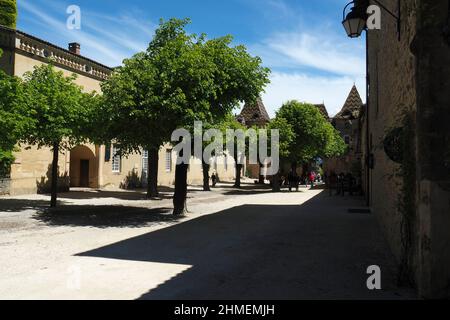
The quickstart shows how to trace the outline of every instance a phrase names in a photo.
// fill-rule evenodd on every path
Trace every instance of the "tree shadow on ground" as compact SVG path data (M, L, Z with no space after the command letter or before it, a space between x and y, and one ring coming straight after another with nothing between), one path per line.
M59 198L64 199L70 199L77 200L90 199L113 198L121 200L158 200L171 199L173 198L174 188L162 186L158 188L159 192L159 196L157 199L153 198L151 199L147 198L147 192L145 189L123 190L92 189L88 189L72 188L72 191L64 193L59 193ZM188 186L188 192L194 192L199 190Z
M46 208L50 206L50 200L40 200L22 199L0 198L0 212L18 212L28 210L36 210ZM64 205L65 201L58 201L58 206Z
M338 205L330 198L320 196L301 205L246 205L232 208L178 224L96 249L78 254L79 256L186 265L190 268L162 283L157 287L142 295L141 299L352 299L396 299L401 298L395 285L395 262L379 231L374 217L366 215L348 215L345 210L349 204L340 199ZM366 286L366 267L376 264L383 269L383 291L369 291Z
M178 221L180 218L173 215L171 208L158 208L152 209L135 207L121 206L74 206L65 206L53 209L42 209L33 215L33 219L44 223L49 226L83 226L100 228L119 227L144 227L157 224L163 224Z
M122 200L149 200L146 195L146 192L143 190L135 190L131 191L127 190L109 190L89 189L79 190L75 189L75 190L68 192L59 194L59 198L63 199L80 200L94 199L111 198ZM168 198L169 195L162 194L163 198Z

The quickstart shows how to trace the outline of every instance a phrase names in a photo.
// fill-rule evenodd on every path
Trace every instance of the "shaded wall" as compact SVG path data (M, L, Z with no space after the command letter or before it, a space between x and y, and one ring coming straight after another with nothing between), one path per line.
M445 0L413 0L401 2L401 36L399 41L395 20L383 12L381 31L368 31L369 55L369 101L368 114L370 134L369 141L370 149L374 156L374 168L370 172L371 205L398 261L401 281L410 278L422 297L450 297L450 197L449 124L450 88L450 44L445 42L442 29L449 23L449 2ZM409 141L399 148L404 158L399 162L394 161L386 154L383 142L389 132L401 126ZM390 0L385 3L393 12L397 12L397 0Z
M417 198L418 214L420 221L419 256L420 267L419 271L420 293L426 297L450 297L450 125L450 33L446 39L443 35L444 28L450 28L450 2L446 0L419 0L418 5L417 34L412 45L412 49L416 57L417 105L417 158L418 162L417 171Z

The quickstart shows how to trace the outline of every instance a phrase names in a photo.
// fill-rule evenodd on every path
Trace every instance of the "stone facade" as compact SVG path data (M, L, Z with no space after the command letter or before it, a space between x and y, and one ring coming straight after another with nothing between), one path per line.
M68 76L75 72L78 76L75 82L88 92L101 92L100 84L110 75L113 70L99 63L79 55L79 51L72 52L22 32L0 26L0 47L4 53L0 60L0 68L11 75L22 77L25 72L33 70L34 66L47 63L48 58L52 58L56 69ZM59 185L61 190L67 190L71 187L111 188L140 186L145 183L146 169L146 163L145 153L135 153L121 159L113 157L114 144L106 146L93 145L89 143L59 154ZM34 146L28 146L22 145L15 154L15 161L12 165L10 179L3 179L0 185L0 192L14 195L21 194L29 194L48 191L51 174L52 153L49 148L38 149ZM170 145L162 146L159 155L159 166L158 179L160 185L170 185L174 184L176 158ZM232 166L232 159L227 159L227 165L220 157L212 167L218 174L221 180L225 181L234 179L234 170ZM188 174L188 184L202 184L201 164L193 161ZM71 45L78 51L80 47Z
M345 155L338 157L325 160L324 165L324 171L328 174L352 173L352 175L358 178L361 176L361 159L362 155L361 148L361 119L363 108L363 103L356 86L353 86L340 112L330 120L332 124L340 133L342 138L347 145L348 150Z
M450 42L446 42L445 29L449 27L450 9L448 0L421 0L401 1L399 9L397 0L389 0L382 2L393 12L401 11L400 35L395 20L382 10L382 29L368 31L368 108L364 118L362 134L364 172L369 171L369 180L365 182L369 187L369 201L400 265L400 279L415 284L421 297L432 298L450 297L450 148L450 128L448 124L450 120ZM388 137L400 133L394 143L389 144ZM369 135L365 135L367 126ZM357 1L360 5L365 1Z

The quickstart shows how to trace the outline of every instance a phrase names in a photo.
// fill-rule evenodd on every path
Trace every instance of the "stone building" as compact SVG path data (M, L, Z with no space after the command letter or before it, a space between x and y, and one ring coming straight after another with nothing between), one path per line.
M246 103L243 108L241 112L237 118L238 121L249 128L255 126L261 128L266 126L270 122L270 118L265 107L263 102L261 98L258 98L255 103Z
M0 59L0 68L9 74L21 77L26 71L32 71L34 67L46 63L50 57L56 69L63 72L67 76L77 74L76 83L88 92L101 92L100 84L114 71L110 68L80 54L80 45L75 43L70 44L68 50L32 36L23 32L0 26L0 47L3 51L3 55ZM119 146L112 143L108 145L96 145L87 143L76 147L71 150L60 154L59 166L60 184L61 188L66 190L72 187L80 187L99 188L112 187L116 188L134 186L146 181L148 155L145 151L122 158L116 155ZM52 151L48 148L39 149L35 146L21 146L20 151L15 152L15 161L12 165L9 179L2 179L0 185L0 193L23 194L47 191L51 173ZM159 170L158 175L159 183L163 185L172 185L174 181L176 159L169 144L161 148L159 155ZM218 173L222 180L229 180L234 179L234 171L227 163L232 161L221 158L215 160L212 168ZM202 183L201 163L191 164L188 176L188 183Z
M430 298L450 298L450 103L450 4L448 0L415 0L405 1L387 0L382 3L401 19L399 23L383 9L381 30L367 30L368 59L368 104L363 116L362 143L363 159L369 202L383 229L399 264L399 280L415 285L421 297ZM370 2L366 0L356 0L356 5L365 8Z
M352 173L353 176L357 177L361 177L361 159L362 155L361 148L361 121L360 121L363 110L363 103L359 93L355 85L354 84L340 112L334 116L331 120L332 125L339 131L348 148L345 155L325 160L324 167L324 171L329 174L333 172L337 174L344 173Z
M258 98L255 103L246 103L243 108L239 116L237 116L237 120L248 128L254 127L263 128L270 122L270 118L265 107L263 102L261 98ZM244 174L250 178L259 179L262 184L265 177L264 173L264 167L268 164L262 164L258 165L254 164L248 164L248 160L247 162L244 168ZM262 168L263 174L260 173Z

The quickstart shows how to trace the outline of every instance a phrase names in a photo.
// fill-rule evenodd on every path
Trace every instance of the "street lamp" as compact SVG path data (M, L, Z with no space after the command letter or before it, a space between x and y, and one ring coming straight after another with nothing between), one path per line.
M360 37L362 33L366 26L366 22L367 16L362 9L355 5L355 1L352 1L345 6L343 13L343 21L342 23L348 36L351 38L355 38ZM353 4L354 5L346 16L346 9Z
M367 9L371 1L375 3L392 17L396 20L399 39L400 40L401 23L400 20L400 0L397 1L398 11L398 16L391 11L385 6L377 0L355 0L345 5L343 12L343 21L342 23L346 31L347 35L351 38L355 38L359 37L366 28L366 22L368 18ZM348 7L353 4L353 6L348 14L346 16L346 11Z

